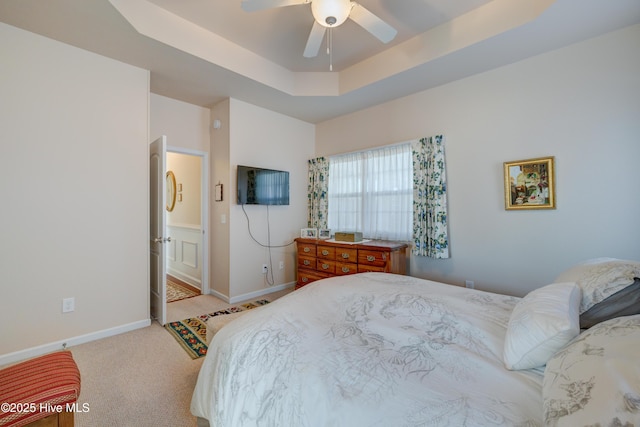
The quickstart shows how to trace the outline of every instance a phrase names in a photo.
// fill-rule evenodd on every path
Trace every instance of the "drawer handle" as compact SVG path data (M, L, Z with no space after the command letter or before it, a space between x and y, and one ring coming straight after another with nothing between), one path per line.
M327 250L322 250L322 252L321 252L323 256L325 256L329 255L329 251Z
M321 266L323 270L329 269L330 266L327 264L322 264Z
M368 260L366 261L372 262L376 260L375 256L369 255L368 255L366 259Z
M310 248L308 247L304 247L303 250L304 252L308 253L310 252Z
M342 271L343 273L347 273L350 272L350 268L346 267L342 267Z
M303 263L305 266L309 266L311 264L309 260L304 260Z
M344 259L349 259L350 255L347 253L342 253L341 256Z
M305 283L309 281L310 280L306 277L302 277L302 282L303 282Z

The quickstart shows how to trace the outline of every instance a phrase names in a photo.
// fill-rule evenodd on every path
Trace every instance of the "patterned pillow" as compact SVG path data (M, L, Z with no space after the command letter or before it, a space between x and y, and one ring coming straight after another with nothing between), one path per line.
M582 288L582 299L579 312L581 314L588 310L594 305L604 300L611 295L634 283L634 277L640 277L640 262L623 260L612 258L599 258L586 261L571 268L562 273L556 278L556 282L575 282Z
M551 358L547 364L544 374L542 394L545 424L555 426L640 426L640 314L612 319L598 324L584 332Z

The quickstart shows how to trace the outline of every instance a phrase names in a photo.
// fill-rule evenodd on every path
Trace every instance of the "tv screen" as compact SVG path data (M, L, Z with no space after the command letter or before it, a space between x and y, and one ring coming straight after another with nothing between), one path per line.
M289 205L289 172L255 167L251 167L238 165L237 170L237 192L238 196L237 201L238 204L274 205Z

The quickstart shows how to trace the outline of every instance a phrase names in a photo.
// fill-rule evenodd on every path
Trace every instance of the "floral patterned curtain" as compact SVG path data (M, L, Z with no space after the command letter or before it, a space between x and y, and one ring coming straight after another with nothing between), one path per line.
M308 228L327 229L328 203L328 196L327 198L328 186L329 161L323 157L308 160Z
M415 255L436 258L449 258L448 222L446 188L446 177L444 148L442 135L419 139L412 142L414 183L413 218L413 232L414 246L411 252Z

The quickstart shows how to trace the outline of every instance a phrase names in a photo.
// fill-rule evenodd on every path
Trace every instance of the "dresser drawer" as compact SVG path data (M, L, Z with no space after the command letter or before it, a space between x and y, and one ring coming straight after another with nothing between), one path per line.
M386 267L390 252L382 251L362 250L358 250L358 264L362 266L369 266Z
M336 275L340 275L353 274L358 273L358 264L354 263L346 263L338 261L336 261L335 267L335 271Z
M331 246L322 246L318 245L316 255L318 258L334 260L336 252L336 248Z
M316 265L316 258L311 256L298 255L298 262L299 268L315 269Z
M335 261L331 260L321 259L317 259L316 270L320 272L330 273L331 274L335 274Z
M372 265L358 264L358 273L371 272L387 272L386 267L387 266L378 266Z
M336 248L335 257L336 261L338 262L357 263L357 256L358 250L350 248Z
M363 272L385 272L405 275L408 244L401 242L379 241L369 241L362 243L343 243L319 239L297 238L297 280L296 289L314 281L330 277L353 274Z
M298 254L303 255L315 256L316 250L316 246L315 244L307 243L298 243Z
M332 275L319 272L313 270L299 269L297 278L296 289L318 280L329 277Z

